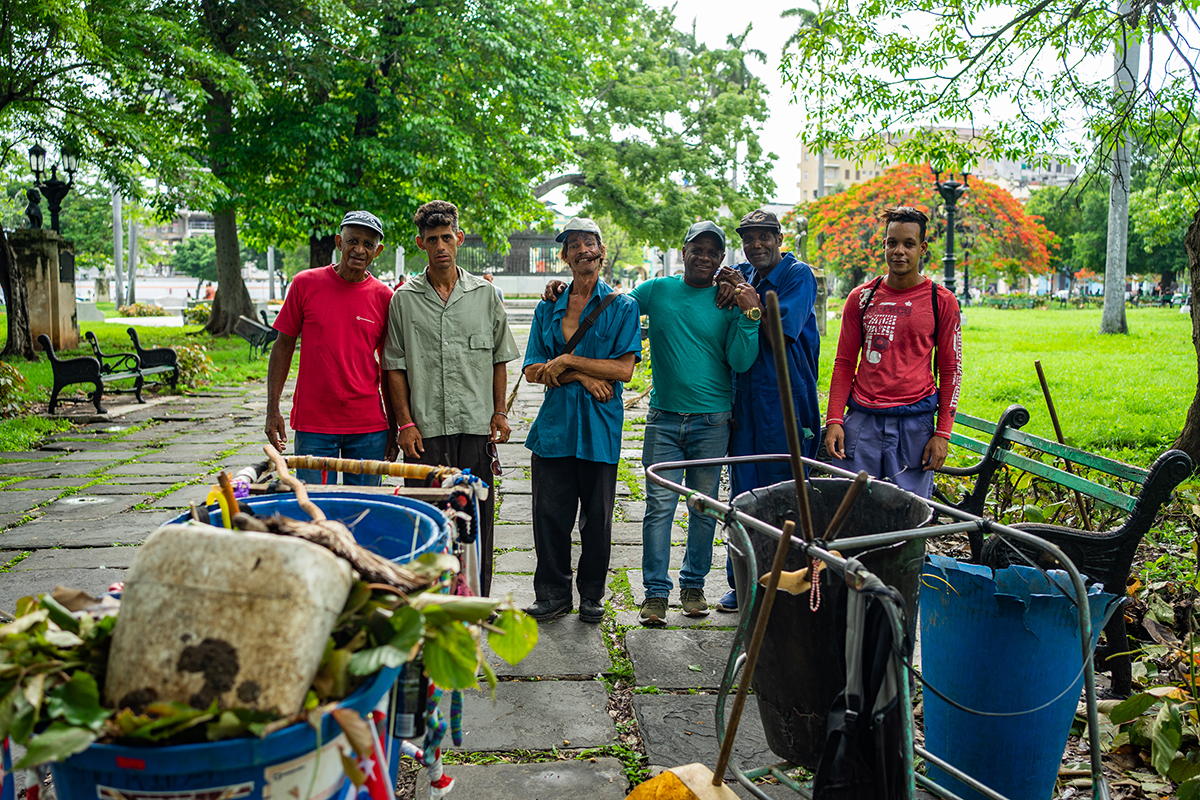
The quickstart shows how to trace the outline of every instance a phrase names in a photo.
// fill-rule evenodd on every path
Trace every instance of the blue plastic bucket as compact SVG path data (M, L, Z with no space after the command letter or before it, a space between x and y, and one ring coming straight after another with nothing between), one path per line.
M340 521L350 527L358 543L376 553L399 563L407 563L426 553L441 552L449 547L450 527L441 511L428 503L394 495L341 492L323 492L310 495L310 499L332 520ZM245 501L260 517L277 513L299 520L309 520L309 515L300 507L293 494L275 494L253 497ZM207 508L215 524L219 524L220 508L215 504ZM171 520L175 524L190 520L188 513Z
M1046 575L1030 567L1012 566L998 571L930 554L923 573L920 600L922 673L929 685L963 707L1008 716L981 716L956 709L927 689L923 692L925 749L1012 800L1045 800L1051 796L1083 684L1081 643L1073 587L1067 572L1055 570ZM1119 598L1094 583L1088 591L1093 646ZM928 775L934 782L967 800L983 796L931 764Z
M212 743L161 747L134 747L97 744L51 768L58 797L62 800L261 800L265 795L273 800L326 800L342 796L349 786L339 755L339 745L350 755L350 750L336 721L328 714L322 721L320 736L308 723L295 724L261 739L242 738ZM395 681L399 668L381 670L341 704L364 715L374 709Z

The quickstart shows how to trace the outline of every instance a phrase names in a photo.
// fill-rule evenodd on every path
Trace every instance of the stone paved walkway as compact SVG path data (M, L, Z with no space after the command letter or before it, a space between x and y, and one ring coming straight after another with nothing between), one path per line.
M448 757L448 772L458 780L453 796L464 798L623 798L631 787L626 767L642 765L652 770L697 761L715 765L717 753L714 725L715 694L733 635L734 615L713 614L698 620L681 615L676 588L666 628L644 629L636 621L641 598L641 529L644 489L640 457L646 402L627 413L622 452L626 479L618 484L606 620L599 626L580 623L577 613L541 626L539 645L527 660L512 668L488 653L500 676L495 704L484 694L469 693L465 707L465 745ZM181 513L192 499L203 499L220 469L239 469L256 460L264 440L265 385L249 384L181 397L158 398L152 406L113 406L110 420L87 424L30 453L0 453L0 586L0 607L11 610L19 597L63 584L98 594L123 577L138 544L159 525ZM499 483L495 594L510 594L519 606L532 602L533 551L528 451L522 444L541 402L542 389L521 383L512 415L513 443L499 447L504 474ZM754 702L748 703L734 751L744 764L758 766L777 760L767 750ZM707 592L710 602L725 591L723 551L717 553ZM686 513L681 504L673 538L672 567L681 563ZM779 787L770 787L775 796L793 796ZM510 380L516 379L519 361L510 365ZM517 330L522 351L527 330ZM416 796L427 796L421 783Z

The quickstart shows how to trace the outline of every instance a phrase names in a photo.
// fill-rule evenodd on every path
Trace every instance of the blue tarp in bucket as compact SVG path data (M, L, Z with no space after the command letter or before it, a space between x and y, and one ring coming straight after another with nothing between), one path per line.
M350 526L358 543L376 553L399 563L407 563L426 553L445 551L449 545L451 529L442 512L428 503L394 495L345 492L323 492L310 495L310 499L332 520L340 521ZM254 497L244 501L260 516L269 516L276 513L295 519L308 520L310 516L300 507L293 494L274 494ZM220 519L220 506L212 505L207 509L215 522ZM172 523L184 523L191 517L186 514L173 519Z
M263 738L241 738L212 743L159 747L133 747L97 744L51 768L58 797L62 800L262 800L265 796L275 800L335 800L345 794L350 784L345 776L338 747L352 754L335 719L327 715L322 722L319 741L316 730L306 722L293 725ZM382 670L341 704L365 715L375 707L397 678L399 667Z
M920 600L922 673L926 682L943 695L970 709L1008 716L979 716L953 707L927 689L923 692L925 749L1012 800L1048 800L1052 794L1069 731L1082 689L1082 651L1073 585L1066 571L1052 570L1047 575L1030 567L1013 566L994 572L991 568L961 563L943 556L929 555L923 575ZM1093 647L1110 613L1117 607L1118 596L1102 592L1100 583L1088 588ZM928 774L933 781L967 800L983 796L931 765Z
M262 739L242 738L215 743L154 748L97 744L51 769L60 800L261 800L265 795L282 800L328 800L345 795L348 785L336 745L331 744L341 731L332 717L325 717L319 742L311 725L296 724ZM449 546L450 527L440 510L420 501L390 495L331 492L310 496L329 518L351 525L358 543L397 563L407 563L426 553L445 551ZM395 682L400 668L390 668L379 673L342 704L365 714L375 707ZM274 494L245 500L260 517L278 513L297 519L309 519L292 494ZM394 741L391 776L394 781L399 758L399 743ZM220 514L218 505L208 508L215 521ZM184 523L191 517L185 514L171 522Z

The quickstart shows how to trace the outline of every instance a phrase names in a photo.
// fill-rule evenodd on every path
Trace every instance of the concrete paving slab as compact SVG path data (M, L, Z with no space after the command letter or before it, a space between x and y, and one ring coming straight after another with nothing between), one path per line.
M77 570L43 570L7 573L0 583L0 608L11 613L15 608L16 602L22 597L53 591L55 587L60 585L83 590L95 596L104 593L112 583L123 580L125 571L116 569L79 569Z
M532 495L505 494L497 515L497 520L502 521L524 523L531 523L533 514Z
M734 632L714 630L670 630L638 628L626 632L625 644L634 668L635 684L639 686L655 686L666 689L715 689L719 688L733 643Z
M700 617L686 617L676 605L672 605L669 609L666 623L667 629L706 630L724 630L731 631L735 629L738 620L736 615L711 612L706 616ZM614 616L617 626L631 627L642 627L639 618L639 605L630 607L621 607ZM640 590L635 594L638 601L643 598Z
M46 460L59 457L63 454L54 452L42 450L36 451L0 451L0 461L17 461Z
M604 684L598 681L503 681L497 685L495 704L486 692L467 691L464 698L464 738L461 750L470 752L511 750L517 748L533 750L549 750L555 747L587 748L612 744L616 733L615 722L607 712L608 698ZM449 696L444 701L448 710Z
M150 427L120 436L118 442L166 442L173 441L183 433L185 426L173 424L157 424Z
M11 490L11 487L6 487L0 494L0 514L8 514L13 513L20 514L26 512L39 505L57 497L62 492L55 490L31 490L19 491Z
M457 765L447 767L447 773L454 778L454 794L465 798L487 798L519 800L621 800L626 796L628 785L620 762L612 757L586 760L571 760L526 764ZM428 772L422 769L416 785L415 798L428 797L429 788Z
M127 569L139 549L135 547L99 547L93 548L52 549L35 551L14 568L14 572L37 570L108 569Z
M78 441L74 440L62 440L45 444L42 449L49 455L58 455L64 452L116 452L133 450L137 449L138 443L133 441L127 436L115 441L91 440Z
M138 463L150 464L161 463L176 463L180 462L197 463L215 461L219 456L220 451L207 447L203 449L190 449L182 452L176 448L166 448L140 455Z
M165 479L159 478L155 482L149 483L144 482L130 483L126 482L120 483L105 483L95 484L84 489L83 493L100 496L113 495L132 495L141 498L167 490L174 486L175 482L160 482ZM114 480L125 481L129 478L118 478Z
M559 619L539 623L539 639L532 652L516 665L511 665L499 657L485 644L484 655L500 677L561 676L591 676L611 670L611 660L603 640L600 626L582 622L576 613Z
M495 572L514 573L532 573L536 566L536 556L533 550L515 550L496 557ZM642 549L640 545L614 544L610 549L609 570L632 568L640 568L642 564ZM671 548L671 566L677 569L682 565L683 548ZM580 546L572 545L571 563L577 566L581 553Z
M679 765L698 762L715 765L720 752L715 729L716 695L637 694L633 698L633 705L649 763L659 765ZM780 760L768 749L756 702L746 702L732 751L743 768L762 766ZM732 774L727 772L726 779L732 779Z
M491 597L501 599L511 594L514 605L523 609L534 603L535 599L532 576L526 575L516 575L494 574L491 588ZM0 546L10 550L4 541L4 535L0 535ZM576 597L576 607L579 602Z
M184 509L189 507L192 500L202 504L211 490L211 486L207 483L187 486L173 492L150 503L152 508L175 509Z
M502 524L496 523L493 530L494 547L501 549L520 548L532 549L534 545L532 525Z
M0 548L36 550L58 547L74 548L118 545L139 544L152 532L173 516L171 512L144 512L130 511L102 520L81 520L40 518L7 530L0 537Z
M95 479L84 477L60 477L58 478L34 478L22 479L4 486L2 492L34 490L56 490L83 486Z
M159 477L161 482L161 477L188 476L201 475L208 472L208 468L202 465L191 463L148 463L137 462L111 468L104 473L109 476L150 477Z
M65 463L49 461L16 462L0 464L0 476L50 477L57 476L75 477L86 475L103 467L102 463L90 462Z
M141 502L142 495L93 495L87 489L48 504L39 510L46 519L101 520L109 518L126 511Z
M515 474L510 477L505 477L500 480L499 490L501 494L532 495L531 481L519 475ZM616 485L616 497L630 497L630 492L629 488L623 481L618 481Z
M127 448L122 450L102 450L88 449L69 453L59 460L63 463L88 462L113 462L122 461L146 455L146 451Z
M36 519L40 517L40 514L33 512L27 512L23 513L16 513L0 514L0 530L8 529L27 519Z
M769 797L781 800L796 800L797 795L788 788L776 784L774 785L764 785L759 788L766 792ZM746 800L756 800L756 796L751 793L735 781L729 780L724 784L729 787L736 797ZM661 766L657 765L648 765L647 768L652 778L657 776L674 765ZM715 764L709 765L710 769L715 768Z

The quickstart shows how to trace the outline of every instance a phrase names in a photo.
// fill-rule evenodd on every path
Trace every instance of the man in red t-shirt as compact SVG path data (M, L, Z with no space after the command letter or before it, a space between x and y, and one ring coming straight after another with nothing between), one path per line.
M268 402L265 432L270 443L282 452L288 438L279 404L298 339L304 337L290 420L296 434L295 453L299 455L383 460L395 440L395 422L381 392L380 359L385 340L391 289L367 272L371 264L383 249L381 220L365 210L347 212L334 242L341 256L339 263L301 272L293 280L274 326L279 334L272 348L268 370ZM342 483L358 485L379 485L380 477L345 473ZM308 483L322 482L321 471L299 469L296 476ZM336 482L336 474L330 474L329 482Z
M926 250L926 214L912 207L894 207L880 213L885 225L884 253L888 273L852 290L846 302L831 383L824 443L834 465L853 471L863 470L922 497L931 496L934 471L944 465L961 383L961 340L959 306L952 293L919 273ZM931 356L936 353L936 377L931 368Z

